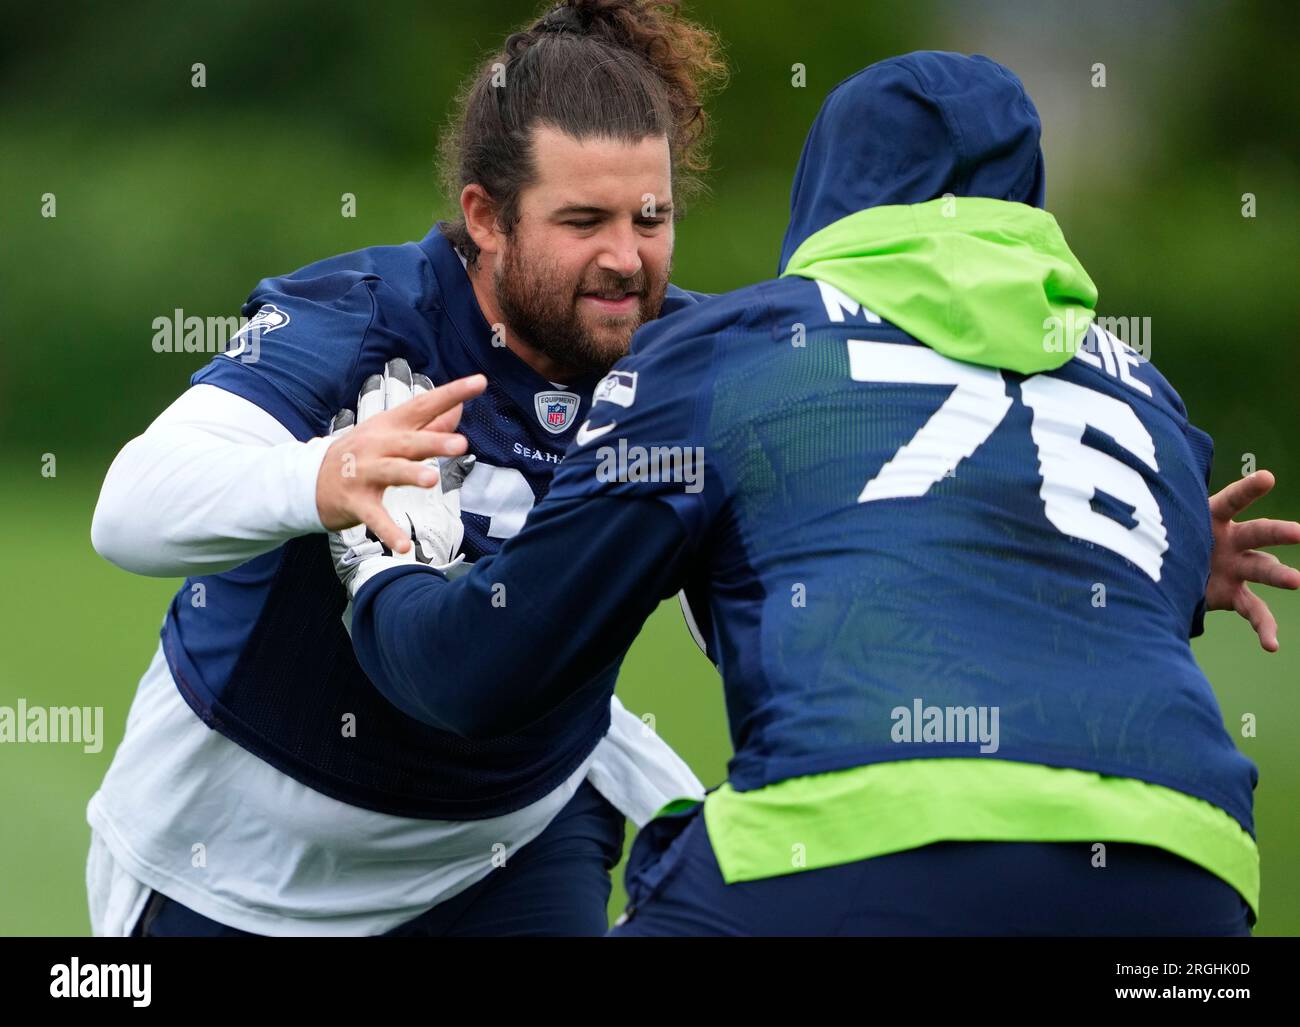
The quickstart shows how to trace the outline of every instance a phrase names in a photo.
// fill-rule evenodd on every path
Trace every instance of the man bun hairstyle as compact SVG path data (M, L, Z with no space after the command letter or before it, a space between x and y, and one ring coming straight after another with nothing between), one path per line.
M707 94L726 77L717 36L680 15L680 0L565 0L549 7L532 25L509 36L501 50L485 59L459 92L453 117L439 144L445 187L454 198L471 182L482 186L497 207L497 223L508 235L518 221L518 195L536 178L532 147L533 128L544 123L578 139L602 137L635 142L648 136L665 135L669 142L675 192L684 200L700 188L699 176L707 169L708 117L702 104ZM473 265L480 254L461 216L443 224L443 232Z

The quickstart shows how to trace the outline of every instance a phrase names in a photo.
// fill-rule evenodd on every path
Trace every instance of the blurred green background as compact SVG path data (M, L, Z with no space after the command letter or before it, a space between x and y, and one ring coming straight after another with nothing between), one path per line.
M116 450L174 398L206 357L152 351L152 320L178 309L205 317L235 314L255 282L337 252L420 237L447 206L431 162L453 89L481 55L537 10L522 2L236 3L0 6L0 490L7 584L0 592L0 704L105 706L105 750L92 756L71 745L0 745L0 934L87 933L84 890L85 804L108 766L175 582L131 577L98 559L88 542L97 487ZM862 65L910 49L948 49L989 54L1020 73L1043 116L1050 207L1100 289L1102 314L1151 318L1150 354L1217 442L1215 487L1238 477L1248 459L1277 472L1281 487L1256 512L1294 518L1300 511L1300 463L1291 440L1296 428L1300 153L1296 7L1287 4L1131 3L798 3L714 0L687 8L722 35L733 74L713 106L717 136L709 190L679 227L675 281L690 288L720 292L773 274L791 176L806 129L829 88ZM1228 728L1261 769L1256 811L1263 866L1261 934L1300 934L1300 759L1295 742L1300 660L1300 597L1272 595L1284 652L1263 655L1243 621L1217 613L1195 651L1217 688ZM724 778L728 748L717 676L687 637L675 608L663 608L634 647L619 687L629 709L655 715L657 727L710 786ZM1258 737L1239 737L1245 712L1256 714ZM356 194L357 217L340 216L342 193ZM193 63L206 64L206 88L191 87ZM55 194L57 217L40 216L45 193ZM806 88L792 87L793 64L805 65ZM44 454L55 454L57 475L42 477ZM1256 217L1242 217L1244 193L1254 194Z

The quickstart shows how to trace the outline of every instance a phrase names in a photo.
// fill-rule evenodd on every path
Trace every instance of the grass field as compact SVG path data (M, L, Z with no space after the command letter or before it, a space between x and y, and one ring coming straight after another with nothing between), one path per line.
M39 453L27 461L3 466L7 585L0 600L5 652L0 673L0 704L104 706L104 746L98 754L85 754L79 745L0 744L0 934L81 935L89 933L84 890L84 861L89 835L83 811L112 758L138 678L153 652L161 619L176 582L132 577L99 560L88 543L91 513L106 460L79 461L58 453L57 477L41 478ZM1261 770L1255 810L1262 857L1262 912L1256 934L1300 935L1300 758L1293 736L1300 700L1296 690L1300 657L1300 596L1271 594L1281 624L1283 652L1273 656L1262 653L1245 623L1225 614L1212 615L1207 635L1195 643L1197 654L1217 689L1229 730ZM729 751L721 692L715 672L690 641L674 603L663 606L648 625L627 662L618 690L625 704L638 714L653 713L656 728L711 786L723 779ZM1258 735L1242 739L1239 726L1244 713L1255 714ZM610 913L616 915L623 903L619 868Z

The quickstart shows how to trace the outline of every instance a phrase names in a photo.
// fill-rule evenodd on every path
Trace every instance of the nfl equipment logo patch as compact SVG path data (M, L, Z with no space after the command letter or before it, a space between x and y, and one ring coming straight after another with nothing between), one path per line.
M535 393L535 409L540 423L550 433L559 434L565 431L572 423L578 409L580 401L578 394L570 392L557 391Z
M604 401L631 408L635 400L638 372L616 371L611 372L597 384L593 394L593 404Z

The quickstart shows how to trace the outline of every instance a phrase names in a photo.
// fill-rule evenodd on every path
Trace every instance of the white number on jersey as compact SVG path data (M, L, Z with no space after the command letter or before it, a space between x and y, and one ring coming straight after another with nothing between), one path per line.
M460 503L462 511L489 517L488 537L502 539L511 537L520 531L529 512L535 503L534 494L524 474L517 469L500 467L478 460L463 484Z
M1153 471L1158 471L1153 440L1132 409L1122 401L1069 382L1040 375L1022 382L1022 400L1032 409L1031 434L1037 448L1042 482L1040 493L1048 520L1063 533L1092 541L1126 557L1158 582L1168 542L1158 503L1140 474L1119 460L1081 442L1088 424L1103 432ZM1137 526L1131 529L1090 508L1096 488L1133 507Z
M953 471L963 458L969 457L992 433L1012 406L999 371L953 361L928 348L849 340L850 374L855 381L955 385L954 391L910 441L902 447L861 492L858 502L925 495L931 486Z
M1094 390L1038 374L1022 382L1022 398L1031 411L1031 436L1039 453L1040 491L1047 519L1061 532L1102 546L1126 558L1158 582L1168 542L1157 501L1140 474L1116 458L1084 444L1081 439L1087 425L1103 432L1154 471L1159 471L1150 434L1127 404ZM988 439L1012 405L999 370L958 363L926 348L862 340L847 340L851 377L856 381L953 385L953 391L926 423L862 489L858 502L922 496ZM1129 528L1093 510L1090 503L1099 489L1134 508L1135 527Z

